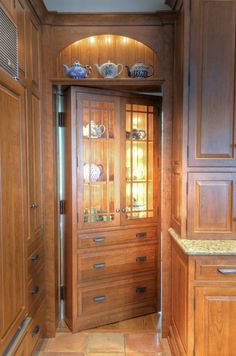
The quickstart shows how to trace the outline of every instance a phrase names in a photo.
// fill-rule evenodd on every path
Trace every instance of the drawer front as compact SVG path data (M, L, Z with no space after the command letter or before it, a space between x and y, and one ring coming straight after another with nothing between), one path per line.
M44 333L44 323L45 317L44 306L45 302L43 300L36 312L32 316L33 320L31 324L30 325L29 330L27 335L28 343L28 350L30 356L40 338Z
M35 274L37 274L39 270L43 267L44 257L44 249L42 244L39 245L30 255L28 258L28 267L29 279L31 279L33 278Z
M41 301L43 296L44 296L44 269L42 268L34 277L28 284L28 299L29 309L32 310L36 305L40 304Z
M136 243L149 241L153 241L157 239L157 227L149 227L151 228L136 229L132 229L113 231L97 233L90 233L80 234L79 232L78 239L78 248L85 248L103 246L107 246L116 244L131 243Z
M155 273L147 277L137 278L126 281L120 281L92 286L93 287L79 288L78 291L78 299L79 303L78 308L79 316L83 316L83 314L93 314L107 312L114 312L114 309L122 308L131 305L146 303L146 302L152 305L155 305L156 295L156 278Z
M198 259L196 262L196 280L211 280L216 281L214 280L225 281L236 281L236 259L230 258L226 259L220 258L214 258L213 256L212 260L210 259L206 260L202 259Z
M114 275L131 273L135 272L139 272L152 271L156 269L157 259L157 245L142 246L138 245L138 246L127 249L126 248L99 252L88 254L84 254L78 255L78 282L100 279Z

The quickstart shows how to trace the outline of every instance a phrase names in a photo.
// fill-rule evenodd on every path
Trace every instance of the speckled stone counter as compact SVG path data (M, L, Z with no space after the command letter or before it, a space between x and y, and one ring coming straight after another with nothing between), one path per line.
M185 254L190 255L228 255L230 256L235 255L236 257L236 240L195 240L181 239L179 235L176 233L174 229L171 228L168 230L173 239L174 239L184 252Z

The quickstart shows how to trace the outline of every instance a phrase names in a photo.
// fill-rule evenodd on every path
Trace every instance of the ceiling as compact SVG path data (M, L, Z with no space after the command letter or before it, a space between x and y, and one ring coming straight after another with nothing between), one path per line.
M166 10L170 10L170 7L165 4L165 0L66 0L44 0L45 5L49 11L65 12L70 13L123 13L130 13L128 12L137 13L152 13L158 11Z

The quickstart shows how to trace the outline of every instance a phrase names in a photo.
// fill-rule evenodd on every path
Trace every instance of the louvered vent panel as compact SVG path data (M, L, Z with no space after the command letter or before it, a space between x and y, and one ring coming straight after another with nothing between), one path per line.
M15 25L2 9L0 7L0 66L8 73L13 77L18 78L18 54L17 33L17 29Z

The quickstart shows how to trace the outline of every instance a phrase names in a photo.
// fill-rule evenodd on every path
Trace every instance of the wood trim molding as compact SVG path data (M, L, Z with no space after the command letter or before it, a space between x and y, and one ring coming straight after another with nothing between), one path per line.
M51 20L51 24L57 26L67 26L71 25L90 26L90 28L92 23L94 27L95 26L153 26L162 25L166 23L174 23L176 19L176 13L172 11L168 11L164 12L159 12L152 14L137 14L139 13L124 14L73 14L57 13L52 16Z
M183 1L181 0L166 0L165 3L173 9L171 10L176 10L177 7L181 7L179 6L181 5Z
M48 11L43 1L44 0L28 0L29 3L33 9L41 23L41 24L45 24L49 22L50 22L51 14L53 13L48 12Z

